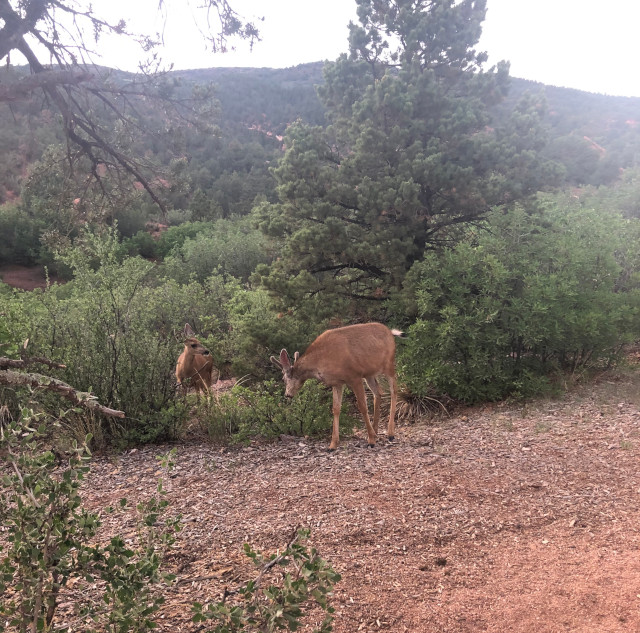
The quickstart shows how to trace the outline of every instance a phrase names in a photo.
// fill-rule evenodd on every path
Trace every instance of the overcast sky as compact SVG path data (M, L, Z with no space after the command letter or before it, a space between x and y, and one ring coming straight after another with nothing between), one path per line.
M640 96L640 73L636 67L640 54L640 2L634 0L488 0L488 8L479 49L489 52L490 65L504 59L511 61L511 75L550 84L615 95ZM169 8L164 21L159 20L152 27L159 30L164 24L165 58L180 69L220 66L286 67L313 61L332 60L347 49L348 20L356 21L355 0L235 0L231 4L246 17L265 17L261 23L262 41L256 44L252 52L241 41L236 52L214 55L205 51L184 0L172 0L179 10ZM110 0L109 7L121 16L128 16L134 28L149 27L149 16L154 14L159 0ZM104 62L135 70L135 53L120 41ZM94 7L101 12L100 2Z

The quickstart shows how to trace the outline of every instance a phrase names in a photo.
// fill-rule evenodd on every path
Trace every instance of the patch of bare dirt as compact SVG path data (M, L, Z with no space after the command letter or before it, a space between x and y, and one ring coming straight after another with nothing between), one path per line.
M0 279L6 284L12 287L27 290L33 290L36 288L45 288L47 284L47 279L44 266L31 266L10 265L0 267ZM49 278L50 283L63 283L60 279L54 275L50 275Z
M604 382L559 400L523 406L498 405L470 410L452 419L439 419L435 425L401 426L394 445L382 439L376 449L367 449L365 435L344 441L337 452L329 454L329 411L325 441L298 440L226 450L203 444L178 447L178 467L167 484L173 508L183 514L185 525L168 564L182 581L170 589L159 623L159 631L197 631L199 626L190 622L190 603L219 600L224 590L252 576L241 548L244 542L269 552L283 546L294 527L301 524L312 529L312 543L342 576L334 595L336 633L363 631L489 633L640 632L640 417L638 392L632 377L619 382ZM125 496L131 500L153 494L159 472L156 456L166 452L167 446L132 451L115 458L96 458L84 492L88 505L96 511ZM108 523L119 518L107 517L106 527L124 534L131 526Z

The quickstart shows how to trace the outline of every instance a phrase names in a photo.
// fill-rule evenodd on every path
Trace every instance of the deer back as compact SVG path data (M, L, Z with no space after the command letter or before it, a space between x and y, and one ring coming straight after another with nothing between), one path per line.
M375 376L379 374L395 375L395 344L393 332L380 323L367 323L343 327L326 331L316 338L305 352L293 366L293 374L307 373L328 385L347 383L368 376Z

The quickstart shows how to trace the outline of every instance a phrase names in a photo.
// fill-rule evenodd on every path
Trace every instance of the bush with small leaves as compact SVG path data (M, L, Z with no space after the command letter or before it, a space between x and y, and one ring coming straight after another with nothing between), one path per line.
M341 578L313 547L310 551L302 544L309 538L309 530L299 529L282 553L266 556L253 550L247 543L244 547L245 553L254 563L259 572L257 578L247 583L235 591L226 592L223 601L206 605L195 603L193 621L198 622L212 621L216 627L210 633L245 633L282 630L296 631L304 623L310 624L310 611L320 609L322 620L313 628L314 633L328 633L332 630L333 614L334 610L329 601L332 595L333 586ZM270 584L265 585L270 573Z
M515 396L528 397L549 388L550 378L557 371L576 372L613 363L623 346L639 338L640 293L637 272L640 254L637 248L640 224L637 220L624 219L612 212L607 215L560 200L550 199L535 212L517 206L511 210L497 209L489 216L483 230L473 229L466 240L440 253L431 252L413 266L405 281L406 303L403 310L416 318L398 358L403 381L415 395L429 395L433 389L469 403Z
M212 439L220 440L229 439L243 441L256 436L267 438L276 438L281 435L306 436L323 435L330 431L332 396L330 390L313 381L307 382L293 400L285 400L281 384L271 381L266 381L250 388L237 384L230 393L215 395L199 406L199 418ZM351 433L356 423L356 418L349 414L347 402L345 398L341 418L341 430L347 435Z
M180 526L178 517L168 517L165 493L160 480L155 496L138 504L136 510L137 539L132 543L116 535L103 544L97 538L101 522L98 515L84 509L79 491L81 483L89 471L90 454L85 444L72 446L66 465L61 467L55 454L42 446L42 439L54 421L25 409L19 419L0 425L0 454L4 455L4 464L1 468L0 519L5 531L0 561L0 631L50 631L82 630L88 632L107 630L117 633L149 631L156 627L152 617L163 601L161 590L173 577L161 571L163 554L171 545ZM66 626L59 622L58 606L72 584L75 596L92 596L76 601L74 615L65 614ZM119 511L125 511L128 501L121 499Z

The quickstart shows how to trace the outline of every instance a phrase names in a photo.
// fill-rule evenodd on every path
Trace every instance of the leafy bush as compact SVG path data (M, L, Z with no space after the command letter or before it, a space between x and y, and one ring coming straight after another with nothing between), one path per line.
M205 284L182 285L169 280L159 280L156 275L156 266L139 258L124 258L114 230L103 236L87 235L83 244L67 252L62 258L74 269L75 279L64 286L53 286L43 291L16 294L8 304L13 341L30 338L32 353L51 357L67 366L59 377L85 391L91 391L104 403L126 412L127 416L117 433L128 442L153 441L175 437L186 412L173 404L175 392L174 366L182 348L181 338L176 335L188 321L200 332L209 332L213 341L223 338L228 326L227 306L234 286L223 284L219 278L212 278Z
M177 226L172 226L161 235L158 244L157 252L160 257L166 257L173 251L181 248L184 243L187 239L192 239L201 233L211 232L212 222L186 222Z
M269 263L271 257L269 251L267 238L259 231L251 227L246 218L232 220L219 220L204 227L205 223L195 223L191 225L201 227L197 234L181 234L186 237L179 247L176 239L172 252L165 258L165 275L184 283L194 279L201 282L216 271L225 276L230 276L246 281L259 263ZM158 249L161 253L165 248L161 240ZM181 229L186 232L186 229L178 226L175 230ZM172 229L165 233L166 236Z
M2 238L0 242L0 264L14 264L31 265L37 262L39 257L41 224L31 217L18 205L7 204L0 206L0 234Z
M146 222L148 218L147 214L141 209L139 205L121 204L113 211L112 223L116 225L120 234L125 237L131 237L144 232Z
M153 258L157 256L157 243L147 230L139 230L136 234L129 238L123 239L123 245L130 256L134 256L139 255L147 259Z
M405 380L412 391L419 394L427 391L428 385L466 402L499 399L511 394L526 396L543 390L551 373L558 369L574 371L587 366L613 362L622 345L637 337L640 302L637 274L632 272L638 269L638 223L576 206L556 206L553 202L538 213L527 213L523 208L493 212L484 230L470 235L468 240L440 254L430 253L410 271L405 284L411 312L417 317L399 362Z
M119 534L107 540L100 538L101 518L83 507L79 489L89 470L90 454L85 444L71 447L66 465L61 468L57 457L43 445L49 426L59 423L46 415L23 409L21 418L0 424L0 453L6 457L1 472L0 516L6 534L5 549L0 548L0 632L7 630L24 631L74 630L142 633L157 628L154 617L164 600L161 590L176 577L161 571L164 555L173 544L180 527L180 517L168 516L166 494L159 479L155 495L136 505L134 521L138 538L124 540ZM322 619L315 630L327 633L332 630L333 608L330 604L333 586L341 578L314 548L307 549L308 530L298 528L282 553L266 556L245 544L244 551L259 571L256 578L227 593L221 603L193 604L193 622L213 621L217 633L236 633L260 630L297 630L303 622L308 623L315 618L319 606ZM58 623L58 609L68 587L73 587L75 602L73 615L65 614L69 630ZM174 450L158 458L161 466L168 470L173 466ZM121 498L117 512L126 512L128 502Z
M4 623L8 621L10 630L25 631L61 630L56 621L62 590L71 583L81 597L93 586L101 594L99 600L87 599L76 605L73 628L90 632L100 630L143 632L156 628L152 617L162 602L161 588L173 578L160 570L164 551L173 543L179 527L179 518L166 517L167 501L160 481L156 496L136 506L139 540L126 543L119 535L100 545L97 537L101 523L98 515L83 509L79 488L89 469L90 455L86 446L73 446L66 466L60 472L55 455L41 446L46 427L44 418L24 409L20 419L0 427L0 449L8 467L1 470L3 492L0 496L0 515L7 535L6 548L0 561L0 631L6 630ZM122 498L119 511L125 511L127 502Z
M260 571L256 579L248 582L237 590L227 593L235 599L230 605L226 600L205 606L195 602L193 622L212 621L216 626L212 633L249 633L253 631L271 631L282 630L297 631L308 616L303 607L319 606L325 614L318 627L312 629L317 633L328 633L333 630L332 625L334 609L329 603L333 587L341 578L313 547L309 552L303 543L309 536L309 530L300 529L282 552L267 557L245 544L244 551ZM265 586L266 578L271 578L270 584Z
M311 342L326 326L317 319L291 312L278 312L276 300L263 288L241 290L235 294L229 305L230 333L230 342L234 350L233 365L236 376L250 374L261 379L271 374L272 368L269 358L271 354L278 353L283 348L288 348L292 353L296 350L304 351Z
M211 437L218 440L226 437L241 441L251 437L275 438L281 435L308 436L324 436L330 431L332 416L332 397L331 392L315 381L308 381L292 401L286 401L280 384L273 381L267 381L253 388L236 385L230 393L218 395L209 399L199 410L200 419ZM352 432L356 419L349 414L345 398L341 415L341 432L348 434Z

